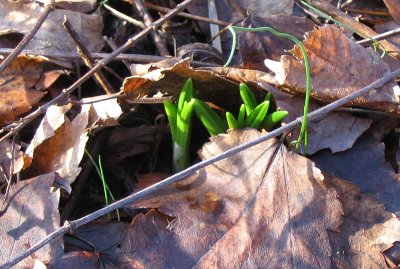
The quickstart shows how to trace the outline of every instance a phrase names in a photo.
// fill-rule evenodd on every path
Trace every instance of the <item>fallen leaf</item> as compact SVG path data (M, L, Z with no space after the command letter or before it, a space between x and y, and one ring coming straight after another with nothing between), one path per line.
M238 48L240 53L244 68L263 71L267 71L264 61L266 58L278 61L283 54L287 54L287 50L291 49L294 45L293 41L284 38L278 37L267 31L259 32L251 32L237 31L238 39ZM248 17L243 21L242 26L252 28L270 26L278 31L290 34L301 40L305 32L313 30L313 23L308 18L291 15L279 14L281 15L273 15L260 18Z
M322 149L329 148L334 153L344 151L350 149L356 141L371 125L374 120L353 116L349 113L341 112L332 112L321 119L308 122L308 141L307 154L313 154ZM304 98L299 96L295 96L283 93L270 86L268 88L273 95L278 108L282 110L287 110L290 114L281 122L288 123L303 115ZM299 133L299 127L291 132L287 139L290 142L297 138ZM322 107L310 101L309 110L310 112Z
M93 11L96 7L97 4L96 0L54 0L54 2L55 6L61 8L69 10L76 11L83 13L87 13ZM43 4L47 4L52 1L50 0L38 0L38 2L45 3Z
M293 9L294 5L294 0L281 0L283 1L277 0L238 0L235 2L240 5L246 10L247 10L250 15L261 17L265 17L270 15L285 14L292 14Z
M50 172L58 172L67 183L71 184L81 171L79 164L83 156L86 143L88 139L86 128L88 124L89 107L83 108L81 112L71 121L64 114L69 110L69 106L57 107L59 106L52 106L46 112L46 114L26 151L27 154L33 159L32 164L25 172L25 176L31 177Z
M198 98L207 101L223 106L228 108L239 103L240 98L238 85L226 79L219 76L208 70L199 70L191 68L188 58L178 62L170 60L166 62L165 61L155 64L139 66L135 64L135 70L143 75L136 75L129 77L124 80L123 87L124 92L132 98L137 98L154 94L159 92L177 97L181 91L185 81L190 77L193 79L194 87L198 94ZM147 74L145 70L149 71Z
M2 171L0 174L0 183L3 183L9 180L4 176L7 175L8 179L12 177L10 177L11 172L13 175L19 172L23 169L27 167L31 164L31 160L24 152L20 150L21 146L15 143L14 144L14 154L13 149L12 141L8 140L4 140L0 142L0 160Z
M60 224L60 219L58 211L59 195L59 191L50 191L55 177L54 173L50 173L27 180L21 181L11 187L7 201L2 193L0 196L0 202L4 208L1 212L0 223L0 232L2 240L0 240L0 263L2 264L41 241L43 238L59 228ZM35 259L38 259L44 263L49 263L53 262L63 254L63 248L62 239L60 238L52 241L39 250L32 255L18 263L15 268L32 268Z
M361 193L359 188L349 182L326 176L326 180L331 183L339 193L339 199L343 206L344 213L343 222L339 233L335 232L329 232L329 237L333 251L332 260L335 268L352 268L356 269L369 268L387 268L382 253L385 249L391 246L393 242L400 238L400 222L395 215L385 210L384 206L369 195Z
M87 251L87 245L83 244L78 240L72 241L68 239L66 247L70 244L76 244L71 247L76 250L65 254L58 262L48 267L52 269L63 268L78 268L82 269L89 268L99 268L99 266L105 266L105 268L149 268L144 265L137 263L132 256L134 253L127 249L131 243L137 248L145 248L147 243L151 243L158 236L157 232L167 232L168 217L155 210L151 210L147 213L137 215L131 224L120 222L95 222L79 228L76 231L76 236L90 243L97 250L92 252ZM162 257L154 256L153 259L155 262ZM79 248L84 251L78 251Z
M312 267L329 268L330 262L331 250L326 229L336 229L340 222L341 208L337 200L335 191L325 187L318 169L313 168L313 164L305 158L287 151L284 147L280 147L276 140L271 140L261 144L257 147L242 152L208 167L184 181L159 191L155 194L132 206L137 207L158 208L162 212L175 218L168 226L157 233L145 231L144 242L133 241L130 235L122 244L121 253L131 253L131 263L138 267L155 268L177 267L218 268L254 267L263 268L294 268L305 264ZM213 142L205 145L200 154L204 159L234 146L257 137L261 134L254 130L236 131L213 138ZM150 223L153 218L143 220L144 216L137 216L132 224L138 223L142 228L147 226L139 223Z
M378 79L390 72L389 68L372 49L367 49L351 40L345 35L335 26L325 26L308 33L306 40L303 43L307 51L310 61L312 89L311 96L316 99L326 103L334 101L350 94L368 85ZM267 59L266 64L276 75L275 78L276 82L283 90L297 94L305 92L305 73L303 64L294 58L302 59L301 49L297 45L291 52L295 57L283 56L280 63L273 62ZM369 91L366 95L354 99L349 105L395 113L400 115L399 97L395 90L398 84L392 81L377 89Z
M118 164L128 157L138 154L150 151L156 140L158 132L156 127L148 125L144 125L136 127L130 128L126 128L122 127L116 128L110 132L107 142L105 146L106 153L105 157L109 165L114 165Z
M4 124L14 120L20 115L30 110L32 106L39 102L41 98L46 94L33 88L40 79L43 72L43 60L36 57L24 56L18 56L0 75L0 126L4 125Z
M74 28L90 52L98 52L103 46L102 32L103 26L102 18L99 14L95 13L89 15L78 12L60 9L56 9L50 13L43 25L28 44L26 49L31 49L40 54L64 54L68 52L76 52L76 44L62 28L62 24L65 15L70 20ZM41 14L44 13L44 8L35 2L16 1L0 1L0 35L15 32L26 34L33 28Z
M393 169L389 163L385 162L384 149L384 144L379 142L371 135L366 135L356 142L352 149L344 152L333 154L323 150L312 157L318 168L320 168L324 174L329 174L342 179L350 181L357 185L363 193L369 193L374 195L378 201L382 203L388 211L400 216L400 192L399 175L394 173Z
M209 44L194 42L196 43L192 43L185 45L181 46L178 48L176 57L181 58L185 58L189 57L195 61L218 64L223 65L225 61L224 60L223 55L215 48Z
M89 111L89 121L88 125L93 129L100 127L106 127L119 125L117 120L121 116L122 112L121 106L119 104L117 99L112 99L100 101L97 100L104 98L106 96L95 96L97 97L83 98L82 101L84 103L89 103L82 106L84 111Z
M117 248L123 239L125 235L126 230L129 225L129 223L113 221L95 221L80 227L74 230L74 237L66 236L65 241L65 251L68 252L80 251L83 250L88 251L93 250L92 247L94 247L97 251L101 252L106 253L113 249ZM89 246L84 242L80 239L86 240L86 242L90 242L93 246Z
M207 167L183 181L162 189L130 207L137 208L158 208L147 213L137 215L127 229L122 241L108 252L98 255L104 258L102 264L110 264L114 267L151 268L239 268L243 267L260 268L329 268L331 264L330 258L332 254L327 229L336 230L340 223L342 210L335 191L324 184L322 175L308 159L288 151L273 139ZM205 145L200 152L201 158L207 158L224 151L232 147L260 136L258 131L252 129L236 130L213 138L212 142Z
M35 88L38 90L43 90L49 88L61 75L65 73L64 71L58 70L51 70L53 71L48 71L44 72L42 76L39 81L35 84Z
M389 12L395 21L399 24L400 24L400 14L399 16L400 9L400 5L399 1L395 0L383 0L383 1L388 8Z

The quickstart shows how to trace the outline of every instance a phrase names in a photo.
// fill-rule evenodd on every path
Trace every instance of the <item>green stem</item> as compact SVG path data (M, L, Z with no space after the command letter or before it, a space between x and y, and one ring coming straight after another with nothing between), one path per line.
M306 78L306 93L304 107L302 123L300 133L296 142L295 150L298 150L304 139L304 153L306 153L308 142L307 120L307 116L309 108L309 104L311 89L311 80L309 60L306 50L302 42L295 37L289 34L280 32L271 27L264 27L250 28L235 26L229 26L228 28L231 32L233 36L233 43L231 52L229 58L227 62L224 66L228 66L232 60L233 56L236 46L236 34L235 30L241 31L256 32L262 32L267 31L279 37L288 39L294 42L300 49L303 56Z

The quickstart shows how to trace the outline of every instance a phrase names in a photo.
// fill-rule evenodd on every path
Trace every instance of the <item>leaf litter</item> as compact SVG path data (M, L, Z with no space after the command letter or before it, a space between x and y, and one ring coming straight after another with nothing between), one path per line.
M102 266L109 268L211 268L237 268L241 267L274 268L384 268L386 264L382 255L399 240L398 201L398 175L384 158L385 146L368 135L372 126L381 125L389 116L392 123L399 113L398 84L392 81L352 101L350 106L364 109L356 114L351 110L336 112L309 124L310 146L306 157L289 150L292 138L297 136L295 129L286 138L286 145L274 138L206 167L181 181L161 189L124 208L120 222L114 213L84 226L74 228L73 235L67 234L63 240L59 237L18 264L17 268L45 265L49 268L90 268ZM267 92L272 92L276 107L290 111L285 124L302 115L304 84L304 69L298 47L287 43L261 34L239 33L239 53L235 57L236 67L193 67L190 59L169 59L156 63L142 64L132 63L128 70L115 62L111 64L119 73L110 76L117 89L122 86L122 92L111 97L102 94L96 83L82 85L82 91L45 108L46 112L42 119L32 123L13 139L0 141L0 178L3 208L0 216L3 238L0 254L3 264L60 227L59 213L81 187L75 218L106 205L98 173L105 175L109 194L114 193L118 199L163 179L171 173L169 135L165 130L165 118L160 102L167 97L176 98L185 80L192 77L199 97L223 111L237 108L240 103L238 84L244 82L252 87L260 101ZM246 0L234 4L217 2L218 18L227 22L242 20L253 27L269 25L300 37L306 32L304 42L311 60L312 96L312 110L352 93L389 73L389 67L373 50L357 44L337 26L327 25L317 26L291 1L264 1ZM1 75L0 92L2 133L12 130L11 125L61 92L74 78L76 69L61 73L61 68L72 67L72 61L60 58L51 62L38 57L19 56ZM56 1L56 8L28 46L38 54L69 54L75 51L75 44L57 25L63 15L68 15L91 52L98 52L103 45L101 21L118 21L111 13L101 13L94 1ZM218 63L230 50L231 38L227 32L222 33L222 54L192 42L202 40L209 30L209 24L203 21L190 30L190 38L175 36L171 26L177 26L183 19L174 16L169 26L160 28L163 38L177 37L178 48L168 47L172 51L189 51L184 55L193 57L198 49L212 57L196 57L200 61ZM39 3L3 2L4 20L0 44L9 44L10 33L27 33L44 9ZM207 139L194 121L193 152L200 148L200 160L208 159L235 146L258 137L263 134L251 129L233 130L213 138L202 146ZM91 142L101 133L107 134L108 139L99 156L94 156L98 174L92 172L86 187L74 180L81 174L85 146L90 151ZM103 30L120 44L138 30L126 24L107 23ZM155 54L157 46L149 46L151 39L139 41L129 52ZM186 11L207 17L207 5L194 0ZM138 20L141 16L127 3L120 3L115 6ZM399 5L385 1L391 13ZM29 24L18 22L18 15L30 19ZM62 186L69 192L73 183L70 196L56 187ZM380 28L372 15L371 24ZM199 160L195 153L191 155L193 162ZM275 11L259 6L274 6ZM16 177L23 179L10 185ZM392 58L390 68L397 65ZM19 13L12 12L19 6Z

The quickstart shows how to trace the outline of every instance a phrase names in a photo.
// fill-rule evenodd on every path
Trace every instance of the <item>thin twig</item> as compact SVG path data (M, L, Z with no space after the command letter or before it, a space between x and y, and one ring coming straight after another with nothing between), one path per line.
M112 13L111 14L115 15L117 17L142 29L145 29L146 27L143 23L143 22L136 20L130 17L125 14L118 11L111 7L106 4L101 5Z
M117 45L115 44L114 40L111 39L105 36L103 36L103 38L112 50L116 50L117 49ZM129 71L130 71L130 65L126 60L122 60L123 64L126 66Z
M345 7L341 10L354 13L365 14L379 16L390 16L390 13L388 11L382 10L372 10L354 9L346 7Z
M101 60L91 69L84 75L67 89L64 89L62 93L24 118L11 129L13 130L10 131L1 138L0 137L0 142L18 132L23 128L30 122L46 111L49 107L55 104L64 99L68 96L78 87L91 77L94 73L98 71L104 66L115 58L115 57L134 45L142 38L158 27L163 23L185 8L186 6L190 4L192 0L185 0L169 13L162 17L133 37L127 40L127 42L109 55L108 57Z
M399 28L392 30L373 36L372 37L357 41L358 44L365 45L373 43L374 41L378 41L384 39L385 39L396 36L400 34L400 26Z
M123 60L141 63L151 63L173 58L174 57L164 57L151 55L133 54L121 54L110 60L113 61L118 61ZM34 50L23 50L21 54L32 55L37 55L50 58L78 59L81 59L80 55L74 52L48 53L38 52ZM195 66L201 67L220 66L215 64L196 61L190 61ZM91 53L93 58L98 59L102 59L110 57L111 53ZM6 48L0 48L0 55L9 53L13 50Z
M72 25L66 17L64 17L63 27L64 25L64 27L76 44L78 49L78 52L81 56L84 63L90 68L94 67L95 61L89 51L80 38L77 33L74 29ZM111 94L116 92L108 81L100 69L98 72L94 73L94 77L95 77L97 81L107 94Z
M145 25L147 26L152 25L153 21L148 11L141 0L128 0L133 4L134 4L141 15L143 19ZM151 33L151 34L158 51L159 52L161 56L165 56L169 55L169 54L168 50L159 33L157 29Z
M189 19L197 21L200 21L208 23L222 26L226 26L230 25L229 23L222 21L209 18L196 15L194 15L187 13L182 12L177 14L177 16L183 17ZM158 11L166 13L170 11L171 9L153 4L148 2L145 2L144 4L147 8Z
M146 188L124 198L75 221L67 222L57 230L51 233L35 245L7 262L0 268L7 268L19 262L41 248L52 240L61 236L69 231L73 231L77 228L94 220L117 209L131 204L162 188L174 183L182 180L203 168L240 152L272 138L283 134L301 125L303 118L299 117L288 124L259 137L256 139L237 146L211 158L200 162L176 174ZM307 117L309 121L313 121L325 116L325 115L346 104L352 100L365 94L372 89L376 89L384 84L400 75L400 68L395 71L387 74L381 78L361 89L347 96L333 102L308 114Z
M24 37L15 49L1 62L0 67L0 72L4 71L5 68L11 64L11 63L20 53L27 45L38 31L50 13L54 8L54 0L50 0L52 1L50 3L46 5L44 12L39 18L36 23L32 30L26 35Z

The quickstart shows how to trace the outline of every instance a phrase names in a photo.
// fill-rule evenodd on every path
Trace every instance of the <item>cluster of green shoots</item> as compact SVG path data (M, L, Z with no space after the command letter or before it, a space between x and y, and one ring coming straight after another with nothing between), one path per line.
M189 148L192 125L192 117L193 111L212 137L213 136L227 132L228 129L241 129L247 127L269 130L273 127L288 115L288 111L275 111L268 114L272 95L268 93L263 102L258 103L254 94L246 84L241 83L239 87L240 95L243 101L239 110L237 118L231 112L226 112L226 118L224 119L205 102L196 98L193 89L193 81L189 78L185 83L179 96L177 105L167 100L164 105L170 126L173 143L173 162L175 171L180 171L186 168L189 163Z

